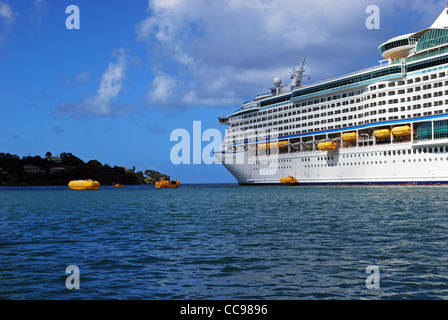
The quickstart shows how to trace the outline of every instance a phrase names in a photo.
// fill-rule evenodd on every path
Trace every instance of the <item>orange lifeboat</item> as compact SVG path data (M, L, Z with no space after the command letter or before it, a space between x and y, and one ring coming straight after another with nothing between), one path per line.
M404 125L406 126L402 126L394 127L392 130L392 132L394 136L399 137L410 136L411 134L411 127L408 125Z
M89 179L85 180L76 180L70 181L68 185L70 189L75 190L97 190L100 188L100 184L98 181L90 180L92 179Z
M113 188L121 188L126 187L124 185L113 183Z
M333 141L329 140L331 141L319 142L317 146L319 150L324 151L329 151L333 150L337 148L337 143Z
M374 133L375 137L380 139L385 138L390 138L391 133L390 129L377 129L379 130L375 130Z
M283 184L294 184L298 181L297 180L296 178L292 176L287 176L289 177L282 177L280 178L280 182Z
M180 183L177 179L175 180L165 180L157 181L155 184L156 188L178 188L180 184Z

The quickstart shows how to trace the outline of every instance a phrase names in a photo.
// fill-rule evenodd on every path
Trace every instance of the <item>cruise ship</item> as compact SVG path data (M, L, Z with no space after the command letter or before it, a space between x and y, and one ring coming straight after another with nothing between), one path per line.
M448 9L446 7L430 28L393 38L380 45L378 49L383 59L376 66L309 85L303 85L305 58L300 68L291 70L291 84L283 85L279 78L274 78L274 84L269 93L263 94L244 104L230 116L219 117L219 123L228 126L221 148L214 153L217 158L241 185L276 184L318 185L373 184L448 184Z

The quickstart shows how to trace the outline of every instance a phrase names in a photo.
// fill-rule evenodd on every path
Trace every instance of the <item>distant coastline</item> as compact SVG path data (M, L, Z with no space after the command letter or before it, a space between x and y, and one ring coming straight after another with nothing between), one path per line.
M134 167L130 169L122 166L110 166L102 163L96 160L90 160L85 162L71 153L62 153L58 156L54 156L48 151L44 157L34 156L21 157L8 153L0 153L0 186L53 186L67 185L69 181L74 180L91 179L99 181L101 185L111 185L115 183L126 185L136 185L153 184L160 179L169 179L170 177L154 170L136 171Z

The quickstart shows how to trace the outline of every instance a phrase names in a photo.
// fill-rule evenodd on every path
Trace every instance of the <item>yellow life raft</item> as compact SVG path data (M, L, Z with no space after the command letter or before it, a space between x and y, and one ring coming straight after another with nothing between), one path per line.
M156 188L178 188L180 184L180 183L177 179L175 180L165 180L157 181L155 184Z
M390 138L390 133L391 135L390 129L379 129L374 131L374 134L376 138Z
M397 137L411 136L411 128L409 125L405 125L405 126L394 127L392 130L393 135Z
M283 141L279 141L263 143L258 144L257 149L262 150L272 148L284 148L288 146L288 141L286 140L281 140Z
M282 177L280 178L280 182L283 184L293 184L297 182L297 179L296 178L292 176L287 176L289 177Z
M90 180L92 179L89 179L85 180L76 180L70 181L68 185L70 189L75 190L97 190L100 188L100 184L98 181Z
M317 146L319 150L324 151L328 151L333 150L337 148L337 143L333 141L327 141L323 142L319 142Z
M348 142L354 142L358 139L357 138L359 139L359 136L355 133L357 132L347 132L342 134L342 140Z

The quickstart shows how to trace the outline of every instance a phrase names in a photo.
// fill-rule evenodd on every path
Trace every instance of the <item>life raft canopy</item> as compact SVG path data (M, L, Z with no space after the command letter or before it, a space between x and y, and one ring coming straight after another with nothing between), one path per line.
M180 183L177 179L175 180L165 180L157 181L155 184L156 188L178 188L180 184Z
M280 182L283 184L294 184L298 181L297 180L296 178L292 176L287 176L289 177L282 177L280 178Z
M97 190L100 188L100 184L98 181L90 180L92 179L89 179L85 180L76 180L70 181L68 185L70 189L75 190Z
M317 146L319 150L324 151L328 151L335 150L337 147L337 143L331 140L330 141L320 142Z

